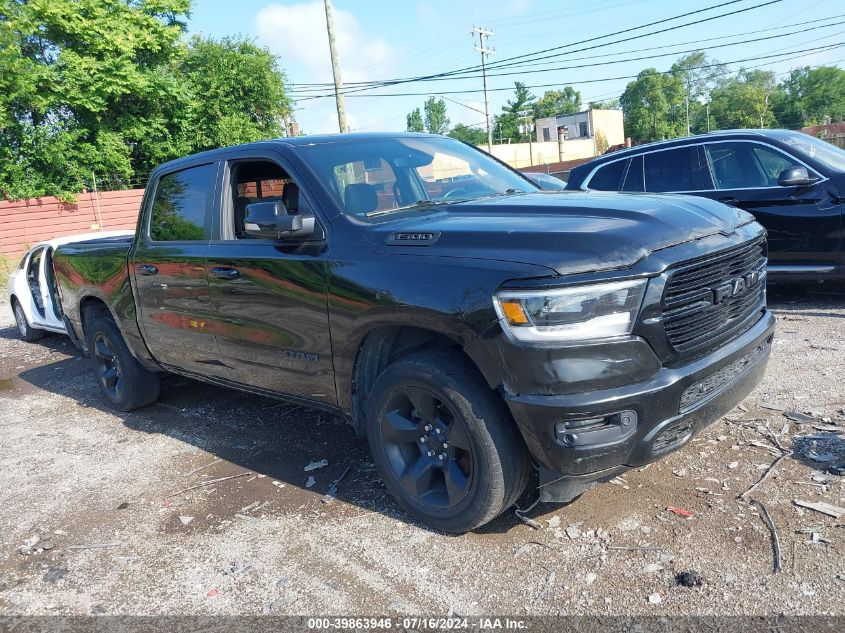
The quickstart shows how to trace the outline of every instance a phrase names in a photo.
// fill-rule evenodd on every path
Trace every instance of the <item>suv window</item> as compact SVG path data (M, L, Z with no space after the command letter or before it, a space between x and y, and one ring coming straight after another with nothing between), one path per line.
M705 178L699 159L698 146L687 146L644 154L645 189L649 192L672 192L697 191L711 188L709 178Z
M717 188L722 189L754 188L778 186L778 177L783 170L792 166L801 166L798 161L779 151L757 143L741 142L727 142L723 143L713 143L705 145L706 156Z
M645 191L643 165L643 156L638 156L631 159L623 183L622 191L627 192L641 192Z
M593 190L608 191L619 191L625 167L629 161L622 159L610 163L599 168L587 184L588 188Z
M206 213L209 200L214 187L215 164L208 164L166 174L159 179L153 202L150 229L150 236L153 241L200 241L208 238L209 233L206 226Z

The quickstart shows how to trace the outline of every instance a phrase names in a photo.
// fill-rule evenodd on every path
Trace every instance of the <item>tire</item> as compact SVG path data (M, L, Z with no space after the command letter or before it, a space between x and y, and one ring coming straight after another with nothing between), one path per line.
M486 384L473 366L455 352L434 351L413 354L398 360L385 369L376 381L367 405L366 431L374 462L387 488L402 507L423 524L443 532L462 533L482 526L511 506L525 489L530 471L530 461L526 447L503 401Z
M37 341L43 338L45 334L44 330L33 328L29 323L21 305L16 298L12 303L13 312L20 336L22 340L29 342Z
M86 343L93 372L103 394L114 409L129 411L153 403L158 399L160 390L160 379L157 373L146 370L134 357L127 346L116 324L111 318L101 316L94 319L86 330Z

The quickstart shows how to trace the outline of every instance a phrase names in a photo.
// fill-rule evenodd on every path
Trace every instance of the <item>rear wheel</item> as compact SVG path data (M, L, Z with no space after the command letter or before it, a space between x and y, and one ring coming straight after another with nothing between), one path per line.
M20 336L24 341L33 342L41 339L45 336L45 331L40 329L34 328L29 324L21 304L15 299L13 302L13 311Z
M157 373L146 370L132 355L114 321L107 317L97 317L86 330L89 355L95 376L103 394L114 408L124 411L129 411L151 403L158 399L160 387L160 380Z
M504 404L487 386L474 368L457 354L445 352L423 352L400 359L385 369L376 382L368 406L367 435L375 463L388 489L406 510L423 523L441 531L459 533L474 529L490 521L514 503L525 487L529 472L529 461L526 449Z

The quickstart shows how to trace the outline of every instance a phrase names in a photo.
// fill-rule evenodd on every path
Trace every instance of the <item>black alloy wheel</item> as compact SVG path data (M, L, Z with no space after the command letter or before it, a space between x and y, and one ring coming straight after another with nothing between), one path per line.
M124 384L123 373L120 361L113 349L109 341L103 333L98 333L94 341L93 349L94 363L97 378L102 388L111 401L119 401L123 398Z
M405 510L424 525L444 532L463 533L483 525L511 506L525 488L530 472L530 461L525 445L503 400L483 379L475 366L457 350L435 349L410 354L396 360L381 371L367 398L366 431L374 462L388 491Z
M422 387L409 386L394 394L381 418L380 431L386 457L395 475L406 490L424 504L440 508L452 508L458 506L469 494L474 473L472 451L466 427L458 415L432 392Z

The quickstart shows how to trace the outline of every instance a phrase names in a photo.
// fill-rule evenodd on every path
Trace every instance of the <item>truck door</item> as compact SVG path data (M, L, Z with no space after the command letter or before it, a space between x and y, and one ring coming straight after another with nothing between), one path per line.
M223 360L229 366L232 379L241 384L266 390L336 404L327 305L327 244L324 226L314 215L312 203L274 152L263 155L250 152L233 154L224 167L219 229L210 247L206 264L211 297L218 319L217 336ZM305 222L314 221L315 231L307 237L292 236L281 240L251 238L245 231L244 216L247 205L253 202L282 200L289 214L301 214Z
M164 365L175 369L207 376L227 378L228 374L220 359L213 328L213 314L205 266L211 231L211 212L213 196L217 182L218 163L206 163L160 174L152 184L151 195L145 196L145 223L139 227L139 236L129 260L130 273L133 277L136 303L145 341L154 358Z

